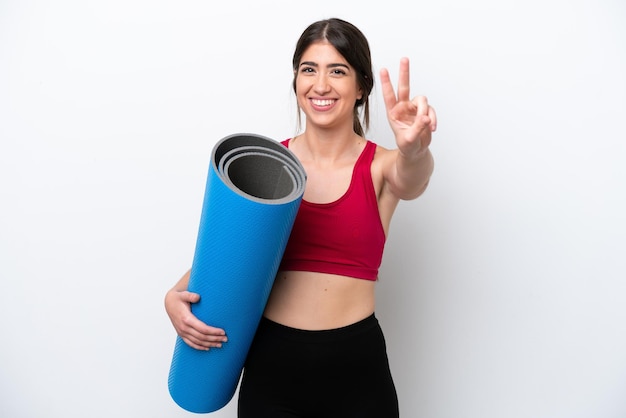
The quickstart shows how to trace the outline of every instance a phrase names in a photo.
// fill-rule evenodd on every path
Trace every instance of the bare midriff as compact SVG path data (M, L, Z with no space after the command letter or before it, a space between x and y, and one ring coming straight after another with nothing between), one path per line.
M367 317L374 312L375 304L375 281L361 279L330 274L302 271L280 271L277 275L263 316L273 321L294 328L309 330L317 330L332 329L350 325Z

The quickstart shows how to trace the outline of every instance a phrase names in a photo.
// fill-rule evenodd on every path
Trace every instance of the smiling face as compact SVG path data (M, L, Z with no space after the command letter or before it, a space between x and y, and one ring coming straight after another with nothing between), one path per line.
M329 43L325 41L320 41L311 44L302 55L298 67L295 71L295 87L298 104L306 116L307 127L318 126L324 128L329 128L347 125L351 129L353 124L354 110L357 100L362 99L362 91L359 87L355 70L339 52Z

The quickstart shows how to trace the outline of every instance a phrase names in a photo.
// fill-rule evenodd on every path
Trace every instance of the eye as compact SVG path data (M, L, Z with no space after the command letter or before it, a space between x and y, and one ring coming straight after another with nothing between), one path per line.
M315 71L316 70L312 67L308 66L302 66L300 70L301 73L314 73Z
M329 76L336 78L340 78L347 77L350 73L348 69L341 65L335 65L337 66L332 66L329 70Z

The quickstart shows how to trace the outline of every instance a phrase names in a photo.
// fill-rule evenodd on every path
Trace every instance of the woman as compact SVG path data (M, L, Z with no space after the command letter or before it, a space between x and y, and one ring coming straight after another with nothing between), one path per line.
M374 82L368 42L358 28L340 18L314 22L300 36L293 58L293 86L300 111L305 114L305 131L284 143L301 161L307 174L306 190L262 319L247 359L240 388L238 413L240 417L331 417L386 418L399 416L397 397L387 358L384 337L375 315L375 284L392 215L399 201L418 198L427 187L433 168L433 160L429 147L436 124L436 114L424 96L410 98L408 58L400 61L398 89L395 93L387 70L381 70L380 79L389 122L396 139L397 149L386 149L366 139L360 117L362 111L365 130L369 123L369 98ZM189 272L166 294L165 305L176 331L189 346L203 350L218 348L227 341L226 331L203 323L191 314L190 306L201 296L187 292Z

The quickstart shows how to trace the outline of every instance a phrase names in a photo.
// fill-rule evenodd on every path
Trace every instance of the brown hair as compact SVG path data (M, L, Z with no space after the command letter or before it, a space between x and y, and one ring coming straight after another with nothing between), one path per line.
M358 135L364 136L364 130L359 117L359 108L363 106L363 119L366 131L369 127L369 96L373 88L374 82L369 44L366 38L358 28L349 22L336 18L331 18L312 23L304 31L297 42L292 61L294 73L293 86L294 92L296 92L297 71L302 55L311 44L323 40L329 42L348 62L355 69L357 76L357 82L363 93L362 98L356 101L353 112L354 119L353 128ZM300 113L298 113L298 121L300 121Z

